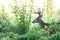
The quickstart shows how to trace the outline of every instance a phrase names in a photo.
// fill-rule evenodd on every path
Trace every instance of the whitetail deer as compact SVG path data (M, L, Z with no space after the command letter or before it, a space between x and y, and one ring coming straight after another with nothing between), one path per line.
M34 19L32 23L39 23L39 24L41 28L46 30L47 34L49 35L55 33L54 31L53 33L54 29L50 31L47 29L45 29L45 24L47 26L48 26L49 29L51 29L49 26L52 24L46 23L41 19L42 17L42 12L40 11L35 12L34 13L39 15L35 20ZM60 22L55 23L58 24L60 24Z
M40 26L42 26L40 27L44 29L46 24L46 26L50 26L49 25L48 23L44 23L42 19L40 18L42 18L42 14L41 11L37 10L39 11L33 13L40 15L34 20L33 20L32 24L33 23L39 23Z
M35 20L34 19L32 23L39 23L40 26L42 26L40 27L44 29L46 25L47 27L48 25L48 29L51 24L47 23L46 23L41 19L42 17L42 13L39 8L37 12L34 12L34 13L39 15ZM60 24L60 22L55 23L58 24Z

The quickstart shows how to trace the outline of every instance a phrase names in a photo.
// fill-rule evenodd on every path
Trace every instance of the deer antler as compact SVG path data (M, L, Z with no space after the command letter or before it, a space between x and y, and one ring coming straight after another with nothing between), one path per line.
M36 9L38 10L33 13L38 14L42 19L42 13L40 8L38 8Z

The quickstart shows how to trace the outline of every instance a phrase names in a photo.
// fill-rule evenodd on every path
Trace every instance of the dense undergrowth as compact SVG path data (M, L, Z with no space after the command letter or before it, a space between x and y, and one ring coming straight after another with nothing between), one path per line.
M33 19L33 17L31 16L33 12L33 7L32 2L33 4L32 0L30 3L30 1L22 4L20 5L16 2L18 1L14 1L15 4L14 5L10 4L9 3L9 8L12 10L9 12L7 12L4 7L4 5L2 5L2 10L0 12L0 40L60 40L60 24L56 24L54 19L50 24L51 24L49 29L47 28L46 27L47 31L43 29L42 30L38 24L33 24L31 19ZM29 10L28 11L28 9L29 9ZM10 15L11 14L13 15ZM35 17L34 16L34 18L35 18Z

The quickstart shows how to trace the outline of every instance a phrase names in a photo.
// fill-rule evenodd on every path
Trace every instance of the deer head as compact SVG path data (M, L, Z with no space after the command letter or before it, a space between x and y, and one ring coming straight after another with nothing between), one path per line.
M42 21L40 16L38 16L35 20L34 19L32 23L38 23L41 27L42 28L44 29L45 25L46 24Z
M32 23L39 23L39 22L41 19L40 15L39 18L38 16L35 20L34 19Z
M32 23L38 23L41 27L42 28L46 27L45 26L45 23L43 22L41 18L42 18L42 11L41 13L40 9L37 9L39 10L33 13L40 15L34 20L33 21Z
M33 13L40 15L34 20L33 21L32 23L37 23L41 20L42 16L42 14L40 10L40 8L38 8L37 11L36 11Z

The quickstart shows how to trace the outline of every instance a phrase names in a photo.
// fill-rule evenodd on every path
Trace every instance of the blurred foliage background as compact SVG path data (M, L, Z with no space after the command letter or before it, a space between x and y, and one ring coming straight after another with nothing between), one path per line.
M0 0L0 40L60 40L60 24L55 24L58 22L60 22L60 8L57 9L59 10L55 10L53 4L53 0L46 0L44 3L44 8L41 8L41 11L43 15L42 19L43 21L51 24L50 27L50 29L46 28L47 30L47 31L43 29L41 29L38 23L34 23L34 25L32 22L34 19L38 17L38 15L36 14L34 14L34 12L36 9L35 10L34 0Z

